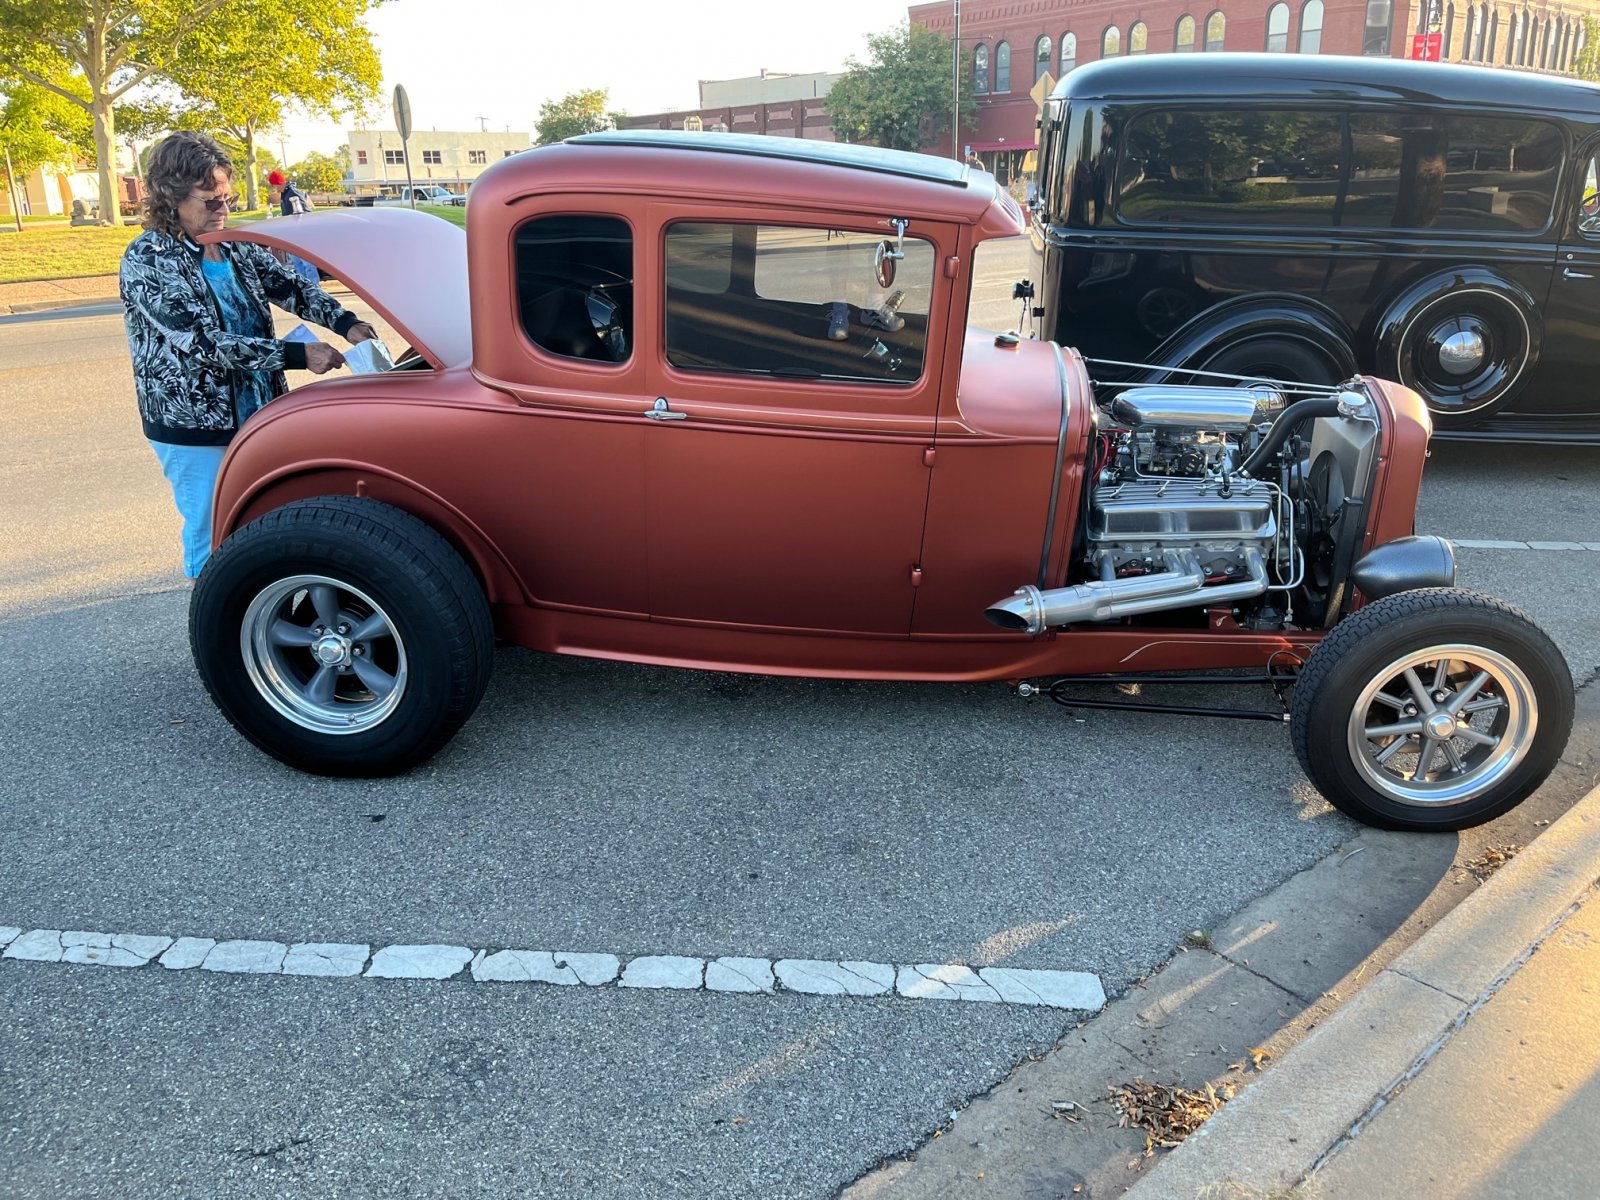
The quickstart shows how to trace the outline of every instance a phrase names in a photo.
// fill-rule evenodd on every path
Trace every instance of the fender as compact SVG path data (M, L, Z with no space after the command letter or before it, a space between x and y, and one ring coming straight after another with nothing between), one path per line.
M1221 349L1244 338L1271 335L1304 342L1334 360L1341 378L1354 377L1359 369L1354 350L1355 336L1348 323L1327 305L1310 298L1287 293L1266 293L1230 298L1197 314L1161 343L1150 355L1150 362L1165 367L1188 366L1204 362ZM1186 376L1154 368L1138 377L1143 382L1193 382Z

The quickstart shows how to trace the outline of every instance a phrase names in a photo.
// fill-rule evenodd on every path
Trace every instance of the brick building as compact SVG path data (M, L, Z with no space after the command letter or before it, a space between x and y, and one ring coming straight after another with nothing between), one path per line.
M1035 144L1038 102L1029 94L1046 74L1050 84L1078 65L1117 55L1173 52L1244 51L1430 58L1552 72L1568 72L1582 42L1582 16L1600 14L1600 0L1523 4L1450 0L1134 0L968 0L960 5L960 41L974 57L974 69L963 84L978 101L977 127L962 130L961 149L970 148L1005 183L1017 178ZM950 37L954 31L954 3L944 0L910 6L910 20ZM948 134L928 151L948 155L953 149Z

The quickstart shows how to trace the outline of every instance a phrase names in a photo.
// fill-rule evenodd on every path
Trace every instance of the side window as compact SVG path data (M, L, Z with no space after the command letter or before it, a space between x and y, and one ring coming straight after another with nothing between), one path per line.
M923 373L934 278L933 245L908 236L889 286L879 284L877 258L883 235L812 228L680 221L668 227L665 238L665 350L668 363L680 369L815 380L913 384Z
M1276 225L1324 225L1332 223L1339 190L1342 129L1338 113L1190 110L1142 113L1129 126L1119 163L1117 217L1126 223L1262 223Z
M1600 236L1600 155L1591 155L1586 165L1583 186L1579 201L1578 224L1580 231L1587 235Z
M1343 225L1364 227L1531 232L1545 229L1551 220L1555 186L1564 154L1562 134L1555 125L1533 120L1444 116L1419 113L1386 113L1351 116L1352 172Z
M633 307L633 238L629 225L618 217L564 214L535 218L518 227L515 238L516 286L521 323L527 336L543 350L564 357L623 363L631 356Z

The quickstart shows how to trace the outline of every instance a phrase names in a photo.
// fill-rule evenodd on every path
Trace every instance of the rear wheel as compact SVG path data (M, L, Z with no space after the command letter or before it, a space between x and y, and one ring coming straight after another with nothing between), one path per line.
M1202 365L1204 370L1245 377L1246 380L1279 381L1332 386L1343 381L1338 364L1329 356L1307 342L1281 335L1263 335L1244 339L1226 346L1209 357Z
M487 687L492 657L492 628L486 598L468 567L438 533L407 513L370 500L338 497L292 503L238 530L214 555L195 586L190 613L191 648L204 684L228 720L255 745L290 765L313 773L353 776L386 775L408 769L435 753L471 715Z
M1420 589L1377 600L1339 623L1313 652L1294 691L1291 736L1301 767L1329 801L1346 814L1369 825L1408 830L1458 830L1505 813L1533 792L1555 767L1570 732L1575 698L1566 662L1551 640L1520 611L1498 600L1457 589Z

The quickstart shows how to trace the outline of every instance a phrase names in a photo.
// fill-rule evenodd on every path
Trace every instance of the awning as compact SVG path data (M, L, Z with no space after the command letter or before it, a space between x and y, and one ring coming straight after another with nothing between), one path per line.
M963 144L973 152L1000 151L1030 151L1038 149L1033 141L1024 141L1020 140L1010 140L976 141Z

